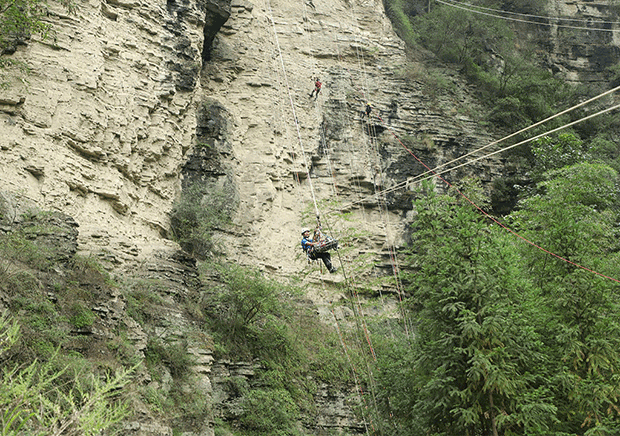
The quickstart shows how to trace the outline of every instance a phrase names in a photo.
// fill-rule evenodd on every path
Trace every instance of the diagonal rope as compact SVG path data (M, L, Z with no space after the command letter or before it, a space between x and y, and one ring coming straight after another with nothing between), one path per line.
M503 19L504 20L532 24L550 26L555 26L565 28L580 30L597 31L612 32L616 32L620 31L620 29L613 29L595 28L576 26L563 25L559 24L547 23L540 22L506 17L499 15L487 13L468 8L444 1L440 0L434 0L438 3L448 6L474 13L495 18Z
M433 169L426 167L427 171L415 177L406 180L384 190L384 193L394 192L407 187L413 183L429 179L437 175L441 175L453 170L473 163L510 149L527 143L571 126L619 108L619 104L609 108L590 115L533 137L519 142L519 143L508 146L493 152L468 161L460 165L441 171L436 171L446 165L441 165ZM340 208L333 208L327 211L328 214L334 212L344 210L354 206L369 201L378 195L373 194L356 201L348 203ZM393 127L386 126L402 145L402 143L395 133ZM432 175L421 180L419 178L428 174ZM479 151L488 147L486 146L476 150ZM620 88L614 88L615 92ZM453 162L458 160L461 158L453 160ZM515 136L510 134L510 137Z
M410 154L422 165L428 170L433 172L433 177L437 177L448 186L452 188L468 202L486 217L504 229L523 241L532 246L560 260L572 265L577 268L584 270L604 278L620 283L620 280L606 275L567 259L557 254L546 249L522 236L489 214L476 204L457 188L431 169L399 140L391 128L381 119L383 124L392 134L409 154ZM620 107L620 104L601 112L603 113ZM601 114L598 113L582 119L582 121L593 116Z
M473 150L466 154L436 167L432 170L436 171L481 151L512 138L552 120L588 104L610 94L620 90L620 86L619 86L602 93L583 102L573 106L558 113L533 124L502 138L492 142L480 148ZM420 178L430 173L430 170L417 176L409 182L415 181L415 179Z
M609 24L611 25L616 24L620 24L620 22L614 21L594 21L589 19L577 18L571 18L548 16L543 16L502 10L498 9L490 8L463 2L459 2L458 4L478 9L496 12L498 13L510 15L515 15L524 17L537 18L549 20L557 20L575 22L595 24L597 25L604 24ZM457 2L451 0L446 0L456 4Z
M433 173L433 174L419 181L423 181L428 179L454 170L463 166L471 164L480 160L485 159L500 153L540 138L572 126L592 118L620 108L620 104L618 104L613 106L572 122L546 132L509 146L504 147L494 152L484 155L461 164L439 172L428 170L425 174ZM411 182L415 181L418 178L414 178Z

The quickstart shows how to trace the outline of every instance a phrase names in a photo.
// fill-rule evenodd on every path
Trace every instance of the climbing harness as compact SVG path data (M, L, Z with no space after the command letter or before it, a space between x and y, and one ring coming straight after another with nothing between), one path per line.
M312 251L315 253L323 253L332 250L338 250L338 240L334 239L331 237L323 234L319 226L314 232L313 241L318 242L318 245L313 246Z

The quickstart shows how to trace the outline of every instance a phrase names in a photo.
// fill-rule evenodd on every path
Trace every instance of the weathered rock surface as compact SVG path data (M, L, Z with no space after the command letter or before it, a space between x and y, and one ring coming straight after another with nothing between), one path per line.
M492 139L477 125L476 104L455 77L452 93L430 96L421 83L404 73L407 62L403 43L395 35L379 1L339 2L253 2L239 0L186 2L93 2L81 4L76 16L55 8L50 18L56 28L55 37L20 47L12 56L33 68L26 86L15 80L0 100L0 159L2 188L22 192L43 208L63 210L80 224L79 250L96 253L117 266L149 257L154 250L176 251L176 245L170 242L168 214L184 180L209 180L233 195L239 205L234 229L220 237L232 258L241 263L257 265L286 277L305 268L298 249L299 227L314 224L315 200L324 223L336 237L346 234L350 225L333 212L348 211L354 227L370 232L362 247L385 255L387 247L400 245L411 203L406 181L426 170L405 147L431 168L488 143ZM553 51L554 65L563 65L568 74L586 74L597 63L610 64L616 55L615 33L609 32L600 42L610 54L603 58L591 41L571 46L571 52ZM605 17L606 7L589 2L554 0L548 4L555 13L592 19ZM489 182L502 168L497 163L482 161L468 169ZM317 101L307 97L317 74L325 84ZM363 121L360 113L366 100L375 106L371 124ZM425 74L424 64L408 63L407 70ZM462 173L445 175L456 181Z
M416 77L425 74L425 63L408 61L403 44L393 32L379 0L332 0L218 1L92 0L80 3L76 16L56 7L49 17L56 30L52 38L19 46L11 56L26 63L33 70L26 84L18 80L19 72L14 70L12 86L0 94L0 189L21 194L40 209L60 212L53 219L64 221L70 243L66 252L94 253L115 272L165 281L165 306L153 332L144 332L136 325L128 325L131 339L143 349L150 334L179 341L189 319L175 308L175 298L185 298L197 289L195 266L169 238L169 213L182 187L201 180L226 191L238 206L232 228L217 236L231 261L261 268L280 279L303 276L309 296L324 314L324 303L340 296L329 284L343 282L343 275L322 275L315 264L309 267L299 248L301 226L314 226L318 209L324 229L337 238L349 238L342 251L343 268L355 268L357 281L371 274L390 275L393 249L401 246L412 211L408 181L426 170L412 153L432 168L489 143L493 138L477 124L477 104L455 76L449 93L432 95ZM550 63L573 81L596 80L598 71L618 59L618 33L610 33L593 44L583 40L551 50ZM344 404L342 393L326 392L321 403L325 419L316 426L359 428ZM202 343L189 344L196 361L196 382L206 397L212 395L211 353ZM549 0L552 12L581 17L605 17L605 7L593 2ZM107 295L98 311L110 327L121 319L125 304L118 295ZM152 421L147 412L127 430L136 435L171 434L171 429ZM481 161L465 171L475 173L488 183L503 170L499 161ZM316 75L323 81L323 89L317 100L308 98ZM360 114L367 100L374 104L371 122ZM9 201L8 213L17 218L22 210ZM194 434L210 434L208 422ZM454 182L465 172L445 175Z

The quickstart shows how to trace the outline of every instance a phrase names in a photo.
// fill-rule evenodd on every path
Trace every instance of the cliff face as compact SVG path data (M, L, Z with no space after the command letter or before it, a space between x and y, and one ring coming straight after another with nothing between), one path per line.
M100 2L81 4L75 16L56 8L50 18L56 28L53 38L22 46L12 56L33 68L25 85L16 80L0 99L2 113L1 160L3 189L21 192L44 209L60 210L75 218L80 227L80 251L94 253L123 268L160 250L176 250L169 238L169 212L185 178L220 180L240 202L234 230L222 237L232 256L241 263L256 264L286 274L296 274L305 264L297 259L300 226L314 224L313 200L361 201L372 209L378 201L366 197L420 172L420 167L391 135L389 129L422 145L431 165L489 140L472 118L456 111L467 99L466 92L448 97L443 109L414 81L404 80L405 56L403 44L395 36L379 2L346 2L304 3L287 1L255 4L240 1L231 3L190 2ZM366 100L375 103L373 123L362 122L360 114ZM308 98L316 74L323 80L323 90L317 101ZM365 219L372 233L385 234L383 220ZM388 198L391 205L410 207L397 191ZM403 211L398 210L391 218L396 241ZM313 182L314 199L307 179L308 169ZM488 166L483 175L490 180ZM304 210L311 218L302 219Z
M24 62L32 69L24 84L17 80L18 72L13 72L14 79L10 88L1 92L0 105L2 117L0 146L3 190L20 192L44 209L60 210L74 217L80 226L80 251L105 253L104 258L118 265L132 259L148 257L153 250L175 248L165 237L168 230L167 212L179 191L179 173L194 142L196 122L195 100L198 92L204 38L213 38L211 27L224 20L229 12L227 3L206 2L152 3L114 2L80 3L76 14L67 14L63 9L53 9L50 18L55 30L51 37L41 42L32 41L11 56Z
M308 285L308 297L319 306L338 292L315 286L322 276L317 265L308 266L299 249L300 227L314 227L318 209L325 231L351 242L343 254L344 267L359 266L359 279L372 274L390 272L390 249L402 245L412 213L407 181L426 170L415 156L432 168L493 141L477 122L477 104L455 76L446 93L431 92L420 78L429 74L425 63L407 60L403 43L395 35L379 0L178 1L94 0L81 3L75 15L54 8L49 18L56 31L51 38L19 47L12 57L29 65L31 72L23 84L15 70L11 88L0 92L0 190L24 196L42 209L61 212L78 223L77 252L96 255L114 272L166 280L166 307L157 329L173 336L192 323L174 309L174 301L197 290L193 260L179 253L179 246L170 240L169 213L182 188L198 181L224 191L237 206L232 226L216 236L231 261L260 268L281 279L302 277ZM597 63L596 49L576 47L552 51L553 65L560 65L568 76L580 65ZM211 355L201 343L190 344L202 390L211 396ZM472 171L488 184L503 170L499 161L484 161L445 177L453 182ZM550 1L552 9L572 15L596 9L592 2ZM340 409L323 418L333 426L357 428L358 423L345 420ZM144 350L148 333L134 323L129 326L133 340ZM119 295L108 295L102 306L114 307L104 317L120 317ZM166 434L172 430L141 424L135 434ZM612 36L599 46L616 57L618 42ZM324 83L317 99L309 97L316 76ZM361 114L367 101L374 107L370 121ZM219 365L216 373L230 374L230 367ZM573 77L580 80L588 74L582 70ZM368 252L372 261L358 261ZM329 282L343 280L337 273Z
M620 57L620 37L617 31L617 7L611 1L579 1L553 0L548 2L548 9L551 16L566 17L570 19L559 23L567 27L558 26L558 21L543 29L542 40L546 42L549 50L549 65L554 71L562 74L568 82L599 85L604 88L609 76L608 68L616 65ZM604 30L587 30L583 28L599 28Z
M232 194L240 206L234 221L236 228L221 237L231 256L242 263L257 264L289 276L303 268L297 245L301 225L314 225L314 199L323 218L330 215L321 202L336 199L344 210L353 212L352 222L378 236L371 249L381 250L383 243L399 245L411 201L402 188L388 193L385 198L369 196L403 182L423 171L422 165L406 150L406 146L431 168L492 140L477 124L476 105L456 78L445 95L431 94L416 77L427 74L426 65L406 61L404 46L394 34L379 2L250 2L238 0L232 2L93 2L81 4L75 15L54 8L49 18L56 30L51 38L19 47L12 57L26 62L32 70L25 84L16 80L0 97L2 189L21 192L45 209L62 210L80 224L80 251L95 253L119 266L150 256L155 251L177 249L169 240L169 212L181 189L181 180L212 180ZM581 39L572 46L557 44L550 52L552 65L576 80L600 74L593 66L613 63L618 46L611 31L595 41ZM602 18L608 10L595 3L555 0L549 3L549 11L581 18ZM501 168L491 161L470 170L489 182ZM321 78L324 87L318 100L308 98L315 75ZM373 122L367 123L360 114L367 100L374 104ZM348 224L330 220L334 233L345 232Z

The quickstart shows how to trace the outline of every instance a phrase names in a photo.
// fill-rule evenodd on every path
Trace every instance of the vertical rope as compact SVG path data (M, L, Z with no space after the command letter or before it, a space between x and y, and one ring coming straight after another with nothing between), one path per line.
M292 111L295 125L304 163L306 170L314 206L315 213L318 222L320 217L314 189L310 174L310 168L303 145L301 133L293 99L292 96L284 62L280 45L277 31L273 17L273 14L269 0L267 0L267 5L269 12L269 18L273 28L275 40L279 55L281 66Z

